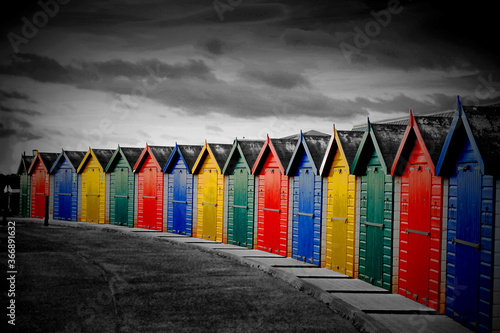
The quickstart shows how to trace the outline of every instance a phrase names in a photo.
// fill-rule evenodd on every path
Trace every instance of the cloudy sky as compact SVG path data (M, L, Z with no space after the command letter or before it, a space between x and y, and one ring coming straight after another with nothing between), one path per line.
M234 138L251 138L280 137L313 129L331 134L332 124L341 129L350 129L353 125L365 122L368 115L372 121L407 115L410 108L419 114L456 109L456 95L466 104L491 104L500 102L500 65L498 54L497 11L479 2L473 7L450 6L432 1L382 1L332 0L327 1L179 0L172 1L140 0L42 0L38 1L18 1L18 9L3 11L0 61L0 173L15 172L22 152L40 151L81 150L126 146L202 144L205 140L231 144Z

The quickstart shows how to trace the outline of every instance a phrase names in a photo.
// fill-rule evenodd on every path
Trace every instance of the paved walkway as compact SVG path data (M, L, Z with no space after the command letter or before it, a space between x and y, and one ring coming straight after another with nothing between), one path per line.
M416 332L457 333L472 332L445 315L438 314L435 310L412 301L400 295L390 293L386 290L357 279L353 279L343 274L293 259L270 253L218 242L169 233L135 228L130 228L112 225L81 222L70 222L50 220L49 224L70 226L82 228L94 228L146 237L174 243L179 243L240 261L248 265L262 270L276 277L284 280L298 289L309 294L327 304L332 310L353 321L358 327L367 332ZM43 224L43 220L14 218L18 221L39 221Z

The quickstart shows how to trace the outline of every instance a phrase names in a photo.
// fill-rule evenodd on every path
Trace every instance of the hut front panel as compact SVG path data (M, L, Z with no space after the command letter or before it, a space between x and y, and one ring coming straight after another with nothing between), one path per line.
M32 185L31 186L31 217L36 218L44 218L45 214L45 196L48 196L50 192L50 179L48 174L43 167L41 163L38 163L34 171L31 176Z
M337 150L327 177L327 213L326 220L327 226L326 233L326 267L333 270L353 277L355 273L354 257L355 253L355 233L356 177L349 174L349 169L345 160L342 156L339 149Z
M139 183L138 196L138 227L140 228L158 230L162 230L163 226L163 187L164 175L152 157L148 154L139 172L138 183Z
M261 250L287 256L288 226L288 212L289 194L288 177L282 174L277 157L269 153L264 163L259 176L258 224L257 241L257 248Z
M248 171L243 159L240 156L234 168L233 174L229 175L228 180L228 204L227 235L228 243L249 248L253 248L254 202L254 177Z
M471 329L487 331L491 330L491 302L492 270L494 190L494 182L493 177L481 174L479 164L474 155L470 142L467 139L457 160L454 172L449 181L449 208L448 223L446 281L446 314Z
M98 163L92 155L82 172L81 199L81 219L85 222L91 222L105 224L106 196L106 175Z
M359 266L359 278L365 281L386 289L391 291L392 277L392 243L393 221L393 184L392 177L385 174L379 159L378 153L374 149L372 156L367 165L365 175L361 177L360 207Z
M400 249L399 294L437 310L439 309L440 276L441 262L441 218L442 196L442 178L431 175L431 169L425 157L423 149L416 140L401 178Z
M319 266L321 262L321 224L322 184L322 177L315 175L312 168L312 164L308 157L308 155L304 153L296 173L293 178L293 206L292 229L292 257L305 262L313 263Z
M199 171L198 182L198 200L197 237L207 239L228 242L223 238L224 192L224 176L218 172L215 160L208 153Z
M113 171L109 174L110 180L110 223L112 224L133 227L134 219L134 175L126 160L122 156L117 163Z
M171 232L191 236L192 232L193 204L193 175L189 173L187 168L182 159L178 157L176 162L171 171L168 180L168 202L167 225L167 230Z
M73 221L76 221L77 217L78 195L78 185L77 180L78 178L76 173L71 166L71 164L66 158L54 176L54 219Z

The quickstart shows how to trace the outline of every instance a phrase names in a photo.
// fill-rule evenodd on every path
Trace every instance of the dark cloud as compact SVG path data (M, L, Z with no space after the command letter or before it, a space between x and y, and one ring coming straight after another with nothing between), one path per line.
M210 68L201 60L189 60L184 63L168 64L155 59L143 60L136 63L129 62L117 59L101 62L79 62L79 67L73 66L64 66L52 58L33 54L20 53L11 57L10 64L0 65L0 74L29 77L40 82L47 82L85 85L95 81L106 79L112 79L120 77L125 77L129 79L144 79L152 77L159 79L183 79L183 78L204 80L207 81L216 79Z
M14 113L19 114L24 114L30 116L35 116L42 115L42 113L38 111L34 110L7 106L1 103L0 104L0 112Z
M4 101L9 99L24 100L24 101L33 102L29 96L25 94L15 91L9 91L11 92L5 91L0 89L0 101Z
M197 47L202 50L207 52L211 55L216 56L220 56L224 54L227 50L228 46L227 43L217 38L211 38L203 37L205 38L201 38L199 42L197 43Z
M0 118L0 138L4 138L13 137L17 140L37 140L43 138L43 136L33 130L32 124L26 120L10 116L12 117Z
M269 72L265 71L255 70L246 70L241 73L241 77L242 77L251 81L261 83L274 87L284 89L290 89L299 87L310 88L311 85L308 79L303 76L299 74L291 73L280 71Z

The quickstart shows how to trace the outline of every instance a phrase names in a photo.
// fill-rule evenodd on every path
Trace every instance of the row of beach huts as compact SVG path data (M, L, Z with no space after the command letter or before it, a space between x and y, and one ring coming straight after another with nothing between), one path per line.
M333 129L331 135L312 131L284 138L260 140L234 140L233 144L206 143L202 145L148 146L144 148L90 149L86 152L63 150L59 153L35 152L33 156L23 155L18 171L21 181L20 216L42 218L45 214L45 197L49 196L49 214L52 219L104 223L169 232L257 249L293 258L333 270L400 294L448 315L474 331L483 332L500 330L500 106L463 107L458 99L457 111L418 117L411 114L403 119L365 124L348 131Z

